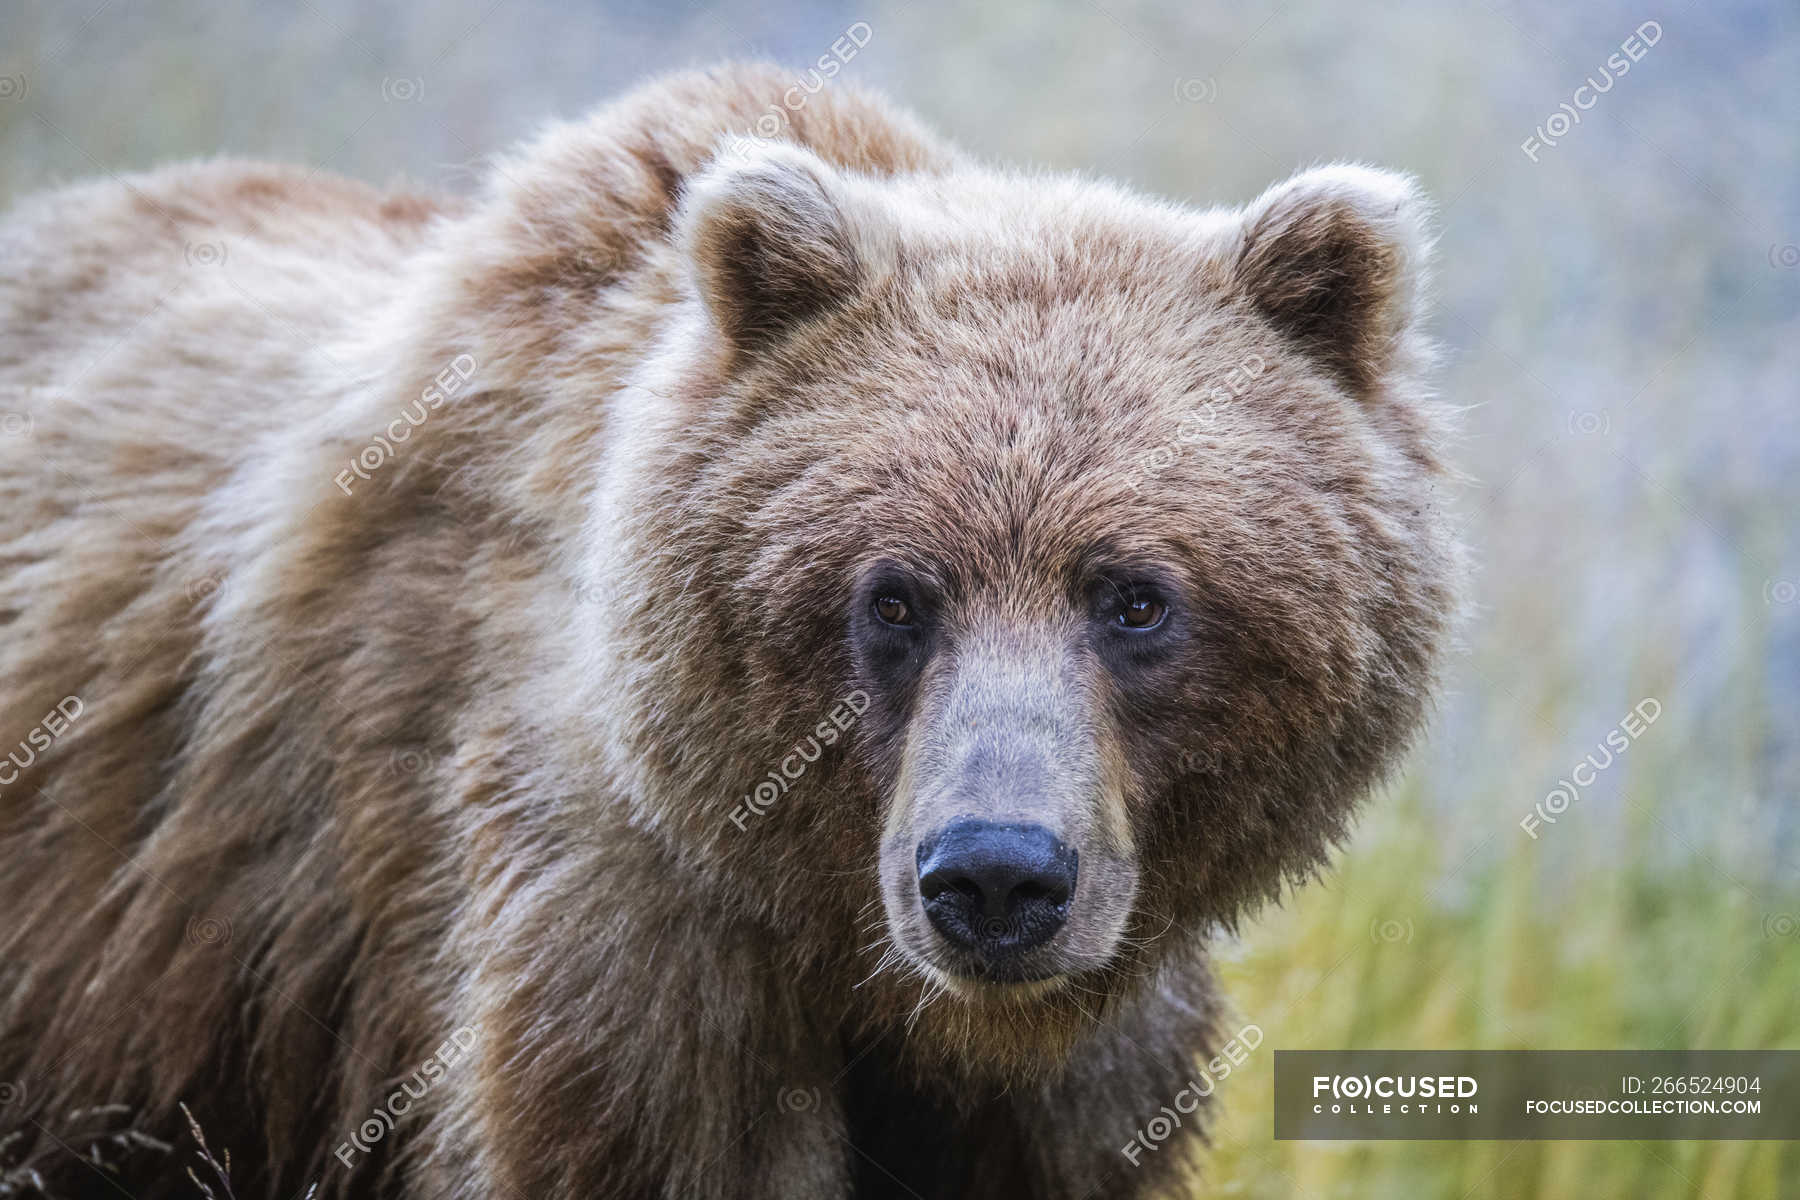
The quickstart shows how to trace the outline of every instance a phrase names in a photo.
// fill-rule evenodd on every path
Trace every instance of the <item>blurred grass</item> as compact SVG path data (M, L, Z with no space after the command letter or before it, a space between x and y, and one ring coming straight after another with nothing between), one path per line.
M1534 1197L1729 1198L1800 1195L1800 1148L1781 1142L1276 1142L1272 1138L1273 1049L1608 1048L1669 1049L1800 1048L1794 1014L1800 995L1800 950L1784 917L1800 911L1800 887L1773 913L1767 896L1735 885L1722 868L1699 864L1673 871L1640 867L1630 849L1597 867L1569 869L1521 833L1498 855L1447 853L1420 789L1413 787L1380 804L1336 872L1261 915L1221 955L1220 976L1240 1019L1262 1027L1266 1042L1219 1090L1224 1111L1199 1195L1520 1199ZM1655 805L1672 800L1651 786L1637 788L1629 837L1648 837Z

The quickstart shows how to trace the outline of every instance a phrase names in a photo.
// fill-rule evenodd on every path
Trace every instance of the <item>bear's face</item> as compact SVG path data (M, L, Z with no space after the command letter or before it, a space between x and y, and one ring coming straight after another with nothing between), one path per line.
M720 856L806 865L763 874L771 908L808 907L818 936L859 948L878 896L880 976L923 978L965 1005L1053 1005L1059 993L1114 994L1147 975L1166 950L1317 866L1356 798L1403 747L1417 722L1450 608L1455 552L1432 499L1438 468L1412 316L1422 242L1420 204L1404 180L1352 167L1309 172L1236 213L1179 211L1093 184L958 172L881 181L850 177L791 145L732 148L689 188L677 232L694 287L686 309L636 382L632 440L612 461L655 463L615 488L635 496L653 478L668 488L634 544L675 546L630 583L685 634L645 657L693 681L690 713L646 715L636 730L646 750L732 722L747 730L723 776L664 754L667 771L696 787L747 792L767 771L782 797L723 828L717 808L701 817ZM810 780L786 771L794 741L847 702L856 722Z

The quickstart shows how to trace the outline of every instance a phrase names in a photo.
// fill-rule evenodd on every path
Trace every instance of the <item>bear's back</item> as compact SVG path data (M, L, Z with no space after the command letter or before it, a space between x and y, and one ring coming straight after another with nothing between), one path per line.
M437 451L520 390L503 372L536 369L525 349L587 335L601 319L592 301L616 284L614 344L627 356L670 291L668 233L685 185L729 135L755 135L776 112L785 137L848 169L875 175L930 169L952 153L888 103L835 80L808 95L790 71L731 65L667 78L500 159L484 192L466 200L387 190L300 168L221 159L83 183L18 201L0 228L0 640L0 724L21 766L0 779L0 1078L31 1078L33 1112L67 1111L107 1094L131 1101L148 1127L176 1132L173 1100L195 1079L233 1071L246 1048L227 1034L263 984L196 917L231 911L251 937L312 947L265 966L281 998L244 1037L302 1063L326 1052L305 1012L330 1012L343 996L344 954L365 932L331 856L335 842L308 829L323 794L380 807L359 785L319 774L378 760L346 749L363 705L408 713L450 687L418 653L378 679L382 700L332 682L394 633L381 619L407 609L359 555L393 544L382 561L444 571L488 552L472 533L429 528L469 557L406 541L434 515ZM434 413L394 464L349 498L332 485L333 473L409 406L450 357L431 342L437 327L499 333L479 350L481 389ZM312 1148L301 1119L333 1103L313 1076L249 1082L235 1077L221 1097L257 1096L242 1118L265 1121L276 1161L292 1170ZM598 416L580 400L523 417L573 446ZM357 1100L415 1056L400 1043L371 1047L370 1077L344 1089ZM382 1029L417 1019L385 984L359 999ZM257 1136L214 1111L207 1130L243 1153ZM383 788L412 787L387 747L378 757ZM421 480L413 507L396 501L401 478ZM383 863L370 877L394 875L379 843L355 838ZM296 616L315 598L341 620ZM358 1117L349 1110L324 1120L322 1137ZM118 1063L147 1065L121 1084ZM329 541L342 557L307 557Z

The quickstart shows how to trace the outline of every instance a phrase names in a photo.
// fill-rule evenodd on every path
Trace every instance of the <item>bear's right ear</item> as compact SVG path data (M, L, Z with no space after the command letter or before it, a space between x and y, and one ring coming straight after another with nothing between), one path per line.
M707 310L728 340L739 350L766 346L797 324L849 298L863 282L864 266L854 246L850 224L834 196L842 182L832 168L810 152L788 144L738 138L726 143L714 160L686 185L677 224L676 242L685 249Z

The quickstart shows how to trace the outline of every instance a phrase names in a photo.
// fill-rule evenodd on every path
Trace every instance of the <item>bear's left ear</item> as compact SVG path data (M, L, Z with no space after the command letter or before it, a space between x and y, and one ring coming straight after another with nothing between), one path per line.
M1242 237L1232 271L1234 281L1275 328L1358 395L1368 394L1388 372L1416 318L1428 250L1428 206L1415 182L1405 175L1353 165L1337 165L1308 170L1270 189L1242 211Z
M854 244L852 227L837 199L844 183L835 170L811 152L789 144L737 138L725 143L710 164L685 186L675 237L686 252L707 310L728 340L739 350L766 346L797 324L849 299L863 283L864 266Z

